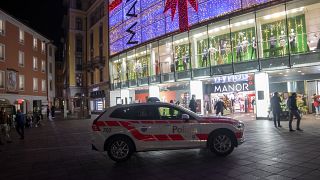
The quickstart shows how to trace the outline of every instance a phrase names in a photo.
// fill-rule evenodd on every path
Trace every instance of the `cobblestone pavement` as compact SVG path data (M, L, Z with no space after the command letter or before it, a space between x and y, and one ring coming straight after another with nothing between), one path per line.
M245 120L247 141L242 145L234 150L232 154L224 158L218 157L205 149L148 152L137 153L128 161L124 163L115 163L103 154L91 150L90 141L90 130L92 120L63 120L45 121L42 127L26 129L26 140L20 140L16 132L12 130L13 143L0 146L0 180L23 179L36 180L34 179L73 179L77 180L84 179L130 179L162 180L167 179L174 180L225 179L229 180L238 179L248 180L255 179L273 179L277 180L296 179L309 179L316 180L320 179L320 120L311 115L303 117L301 128L305 132L288 132L288 122L282 122L283 128L278 129L273 126L273 122L265 120L255 120L245 115L241 115L236 118Z

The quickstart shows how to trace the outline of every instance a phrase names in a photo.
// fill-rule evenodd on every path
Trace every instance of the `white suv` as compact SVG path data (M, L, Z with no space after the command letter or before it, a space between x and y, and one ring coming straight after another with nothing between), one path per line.
M167 103L156 102L152 103L147 103L124 105L120 105L109 108L97 118L94 121L92 125L92 149L100 151L106 151L111 159L118 162L128 160L133 153L141 151L162 150L208 147L213 152L220 156L225 156L231 153L234 148L244 142L244 124L240 121L229 118L221 117L201 117L194 113L182 107Z

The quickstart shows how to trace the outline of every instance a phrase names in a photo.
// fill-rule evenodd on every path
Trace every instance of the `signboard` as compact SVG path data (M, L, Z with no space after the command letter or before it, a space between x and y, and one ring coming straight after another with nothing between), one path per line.
M189 26L212 19L216 17L263 3L273 0L190 0L183 1L165 0L110 0L108 9L109 11L109 24L110 32L109 30L110 53L112 55L142 43L161 36L171 32L179 30L179 23L181 23L182 19L181 17L182 13L187 15L187 21ZM187 7L187 12L178 12L182 6ZM169 9L168 6L167 1L172 1ZM185 4L181 4L182 1Z
M213 83L209 85L209 92L212 93L217 93L234 92L253 91L255 90L254 81L254 74L242 74L240 75L236 75L226 76L216 77L213 79Z

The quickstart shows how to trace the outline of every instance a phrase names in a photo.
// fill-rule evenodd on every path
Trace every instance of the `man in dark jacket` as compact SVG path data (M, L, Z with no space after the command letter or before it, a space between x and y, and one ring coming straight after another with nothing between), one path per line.
M214 107L215 111L216 109L216 114L218 117L219 113L221 113L221 117L222 115L223 117L224 109L227 109L224 103L220 98L216 103Z
M273 114L274 126L277 127L277 121L278 123L278 127L283 127L280 124L280 118L281 108L280 104L281 100L279 96L279 93L277 92L275 92L273 97L271 99L271 109Z
M195 100L195 95L192 95L192 99L190 101L189 106L190 110L196 113L197 102Z
M18 110L16 116L16 120L15 118L16 122L16 129L19 135L20 135L20 139L24 139L24 117L20 110Z
M302 131L304 130L300 129L300 121L301 119L299 111L296 103L296 99L297 95L296 93L292 93L292 94L289 98L287 104L290 112L289 115L289 128L290 132L296 131L292 129L292 125L293 117L294 115L297 119L297 127L296 127L298 131Z

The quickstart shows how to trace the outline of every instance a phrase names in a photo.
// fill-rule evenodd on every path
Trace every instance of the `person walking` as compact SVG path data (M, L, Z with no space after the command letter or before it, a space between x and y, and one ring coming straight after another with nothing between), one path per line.
M190 100L189 105L190 110L194 112L195 114L196 112L197 102L195 100L195 95L192 95L192 99Z
M278 127L283 127L280 124L280 118L281 108L280 104L281 100L279 96L279 93L277 92L275 92L273 97L271 99L271 108L273 115L274 125L276 128L278 123Z
M16 129L19 135L20 135L20 139L24 139L24 124L25 126L24 122L24 118L22 112L21 114L21 110L18 110L16 116L16 120L15 118L16 122Z
M54 104L51 108L51 117L54 118L55 118L55 108Z
M296 93L292 93L292 94L289 98L287 104L290 112L289 113L289 131L292 132L296 130L293 130L292 126L293 116L295 116L297 120L297 124L296 128L298 131L302 131L304 130L300 129L300 123L301 117L297 106L296 99L297 95Z
M319 113L320 108L319 103L319 96L315 94L313 96L313 104L315 109L316 115L316 116L319 115L320 111Z
M216 115L217 117L220 113L221 115L222 117L224 113L224 111L223 113L224 109L227 109L224 103L220 98L216 103L214 107L214 108L216 111Z
M10 133L8 132L10 132L9 119L8 113L6 112L5 108L2 107L0 111L0 144L3 144L2 140L2 136L4 136L4 141L8 142L6 143L10 143L12 142L10 137Z

